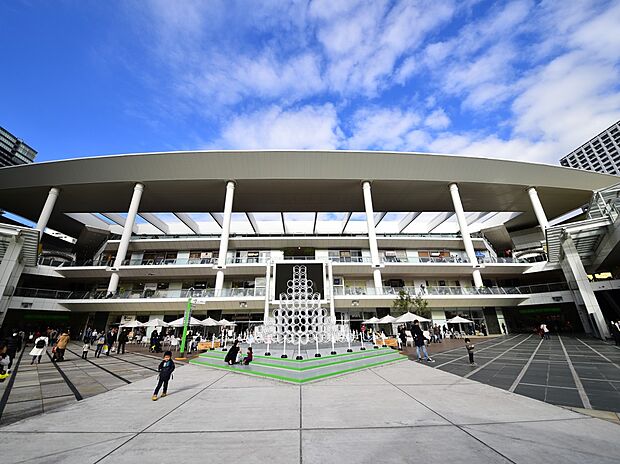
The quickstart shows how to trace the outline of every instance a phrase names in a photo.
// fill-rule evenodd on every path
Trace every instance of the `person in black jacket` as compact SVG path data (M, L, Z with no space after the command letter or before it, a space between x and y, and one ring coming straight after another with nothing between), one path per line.
M127 331L122 329L118 336L118 346L117 353L120 354L125 354L125 349L128 338Z
M417 357L418 357L418 361L422 362L421 351L422 351L424 355L427 362L434 362L429 356L427 350L425 342L426 339L419 325L419 321L415 319L414 323L412 333L416 347Z
M9 357L9 362L8 369L10 370L12 366L14 359L16 356L17 352L21 350L21 344L22 346L21 338L19 337L17 332L14 332L7 340L7 349L6 351Z
M175 365L172 359L172 352L167 350L164 354L162 362L158 365L159 378L158 383L151 399L155 402L158 398L158 394L161 387L163 386L161 397L167 396L167 391L169 380L171 379L173 371L175 370Z
M227 364L231 365L236 363L237 361L237 356L239 352L238 340L235 340L233 344L226 355L224 360Z

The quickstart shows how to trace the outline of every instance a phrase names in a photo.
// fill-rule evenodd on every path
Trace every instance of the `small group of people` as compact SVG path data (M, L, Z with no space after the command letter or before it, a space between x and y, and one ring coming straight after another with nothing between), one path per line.
M235 340L225 356L224 362L229 365L237 364L248 365L253 361L253 350L251 346L247 348L247 352L244 356L239 345L239 341Z
M21 350L24 336L23 332L16 331L4 339L0 340L0 382L4 382L10 375L11 368L17 353Z

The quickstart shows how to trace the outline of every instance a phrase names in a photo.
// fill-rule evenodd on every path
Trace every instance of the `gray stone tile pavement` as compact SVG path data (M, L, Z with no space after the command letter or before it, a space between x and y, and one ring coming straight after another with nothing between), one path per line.
M156 380L153 376L0 428L3 444L2 462L105 463L167 462L171 460L216 460L229 463L245 462L294 463L412 463L422 462L557 463L612 463L620 454L620 426L408 361L300 386L192 365L179 366L170 385L170 395L155 402L149 399Z

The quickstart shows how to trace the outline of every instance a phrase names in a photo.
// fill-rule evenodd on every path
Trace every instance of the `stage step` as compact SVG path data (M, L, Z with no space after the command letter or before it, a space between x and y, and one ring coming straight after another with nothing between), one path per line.
M392 348L367 349L363 351L358 349L350 353L344 352L333 355L327 350L321 350L321 357L314 357L314 351L310 357L299 360L290 357L283 360L279 355L269 356L255 353L253 362L249 366L239 365L228 365L223 362L227 352L214 350L203 353L197 358L193 359L190 363L234 372L242 374L258 376L299 384L321 380L335 376L345 374L380 365L404 360L408 358ZM273 352L280 352L274 349Z

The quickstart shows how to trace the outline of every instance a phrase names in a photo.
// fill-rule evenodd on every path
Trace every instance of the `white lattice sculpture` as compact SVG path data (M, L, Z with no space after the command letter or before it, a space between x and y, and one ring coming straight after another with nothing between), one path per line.
M320 294L313 291L313 282L307 278L307 268L303 265L294 265L293 270L293 278L287 282L287 293L280 294L279 308L274 310L274 325L275 333L273 338L276 343L306 344L310 342L330 342L333 331L333 324L325 309L320 306ZM265 329L269 331L268 324Z

